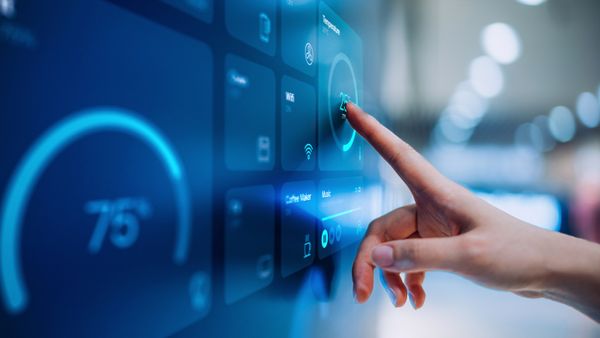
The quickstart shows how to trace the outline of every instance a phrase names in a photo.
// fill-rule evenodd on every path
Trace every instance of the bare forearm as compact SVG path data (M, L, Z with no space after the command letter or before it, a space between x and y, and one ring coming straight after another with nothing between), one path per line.
M549 251L547 264L548 272L547 284L543 293L545 297L571 306L586 314L600 323L600 245L580 239L560 234L550 234L549 239Z

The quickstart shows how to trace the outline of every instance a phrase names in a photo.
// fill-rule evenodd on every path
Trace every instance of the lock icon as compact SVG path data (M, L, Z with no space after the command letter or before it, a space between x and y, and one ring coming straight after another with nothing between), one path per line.
M312 245L309 234L307 234L305 235L304 252L304 256L303 258L305 259L311 256Z

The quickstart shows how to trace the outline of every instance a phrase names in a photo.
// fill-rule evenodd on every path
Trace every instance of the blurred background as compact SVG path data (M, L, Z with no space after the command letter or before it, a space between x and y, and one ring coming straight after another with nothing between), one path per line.
M512 294L486 289L457 276L438 272L428 273L424 285L428 297L423 309L393 308L377 281L373 297L365 306L353 303L350 273L357 242L318 257L308 249L295 272L283 273L285 203L275 203L287 188L292 195L320 182L347 176L362 176L364 183L351 183L366 211L357 228L385 212L413 202L407 188L386 163L366 147L357 151L363 170L320 172L313 162L297 173L278 163L284 152L270 144L285 133L278 129L283 103L276 98L288 75L322 91L315 70L300 69L286 61L276 33L287 21L277 22L286 6L313 4L316 19L316 1L171 0L140 2L123 0L81 2L70 0L39 4L23 0L0 0L0 92L4 102L0 123L0 182L4 191L31 145L58 126L66 127L70 113L98 113L97 107L123 107L114 111L135 119L133 123L170 163L171 178L149 150L125 136L95 136L65 152L48 169L23 218L23 271L31 293L30 307L10 305L0 311L1 337L43 336L312 337L600 337L600 325L567 306L542 299L525 299ZM360 105L421 152L443 173L505 211L538 226L600 243L600 2L594 0L325 0L329 19L352 28L362 42L363 95ZM254 161L254 148L227 155L228 135L240 135L240 147L256 144L243 138L244 128L252 128L253 119L245 120L241 129L228 134L228 114L242 110L227 101L244 98L248 75L267 93L253 92L242 105L271 124L271 135L260 137L258 162L248 166L246 155ZM175 265L171 259L174 217L182 224L182 203L193 216L189 255ZM116 230L88 248L92 226L108 210L114 219L104 225ZM243 17L256 10L263 34L248 43ZM188 185L181 181L169 145L182 156L180 165L189 175ZM301 238L301 245L326 246L319 232ZM3 229L0 248L13 250ZM177 205L165 190L175 184ZM134 222L141 235L127 235ZM258 266L246 264L261 252ZM272 12L255 9L268 3ZM3 288L5 305L12 295ZM122 220L123 210L136 218ZM241 223L249 231L234 233ZM291 188L288 181L304 181ZM3 279L14 277L3 270Z
M542 227L600 242L600 64L597 37L600 32L600 3L592 0L563 1L551 0L472 1L468 0L421 0L417 1L379 1L379 9L371 8L369 19L348 9L348 15L363 23L371 41L377 41L381 48L366 48L367 57L380 61L367 63L366 78L367 86L368 103L365 108L387 122L395 132L417 148L443 173L467 186L495 205L518 217ZM427 305L416 313L409 309L394 310L382 299L377 333L380 337L545 336L559 337L568 336L594 337L600 335L598 326L573 310L544 300L527 300L511 295L485 290L461 279L444 274L430 273L425 284L428 295ZM386 183L385 206L388 210L411 199L401 183L386 163L380 163L379 172Z

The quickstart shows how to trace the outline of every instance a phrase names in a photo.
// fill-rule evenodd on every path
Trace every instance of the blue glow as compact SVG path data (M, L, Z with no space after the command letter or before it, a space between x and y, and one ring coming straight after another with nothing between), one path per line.
M323 248L326 248L329 241L328 231L325 229L324 228L321 237L321 244Z
M336 67L338 63L342 62L346 63L349 68L351 72L355 94L354 96L356 101L355 103L359 104L358 90L358 86L356 78L352 64L349 58L346 54L342 53L338 53L332 61L332 65L330 69L328 83L328 96L326 97L332 98L332 84L334 72ZM356 137L356 131L353 129L351 139L346 143L342 145L342 149L344 153L351 149ZM332 135L337 144L341 143L337 136L336 132L333 128L334 124L333 123L331 114L329 114L329 119Z
M346 144L344 144L342 148L344 152L346 152L351 149L352 146L355 140L356 136L356 131L354 130L350 139Z
M140 117L121 109L111 108L94 108L71 116L59 122L42 135L27 152L17 167L9 182L2 206L0 254L2 290L6 307L13 314L24 310L28 301L28 294L23 279L20 258L20 242L22 218L32 192L38 180L52 160L65 148L79 139L90 134L103 131L117 131L127 133L139 138L150 146L163 161L174 184L179 221L173 258L178 265L184 263L187 257L191 227L189 196L181 164L174 150L163 135L152 125Z
M113 244L117 247L123 249L130 247L135 243L139 235L140 225L137 217L148 218L151 211L150 203L145 199L123 198L115 201L103 200L87 202L85 208L87 213L98 215L98 219L88 246L88 251L92 254L97 254L100 250L110 228L110 238ZM121 232L124 227L127 231L125 233Z
M349 214L353 213L362 209L362 208L358 207L360 208L356 208L344 211L337 213L321 218L321 221L325 222L326 221L333 219Z
M314 149L313 145L309 143L305 145L304 148L307 159L308 160L310 160Z
M350 101L350 96L342 92L340 94L340 105L339 110L345 112L347 112L347 105Z

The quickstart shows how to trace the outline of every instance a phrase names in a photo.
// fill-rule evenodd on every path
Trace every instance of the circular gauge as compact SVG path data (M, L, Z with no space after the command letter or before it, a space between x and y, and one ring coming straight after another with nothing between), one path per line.
M21 244L22 224L30 198L40 178L51 163L65 148L88 135L104 131L115 131L131 135L140 140L152 149L162 161L166 168L174 188L178 217L176 228L175 242L172 253L172 260L177 265L185 264L188 256L191 227L192 222L190 200L185 174L179 158L174 149L158 129L140 117L125 110L110 108L99 108L84 111L60 121L38 139L25 155L9 182L0 211L0 288L5 306L10 313L19 313L24 311L30 299L21 264ZM138 236L140 224L130 211L137 211L142 218L150 210L145 200L123 199L116 202L116 212L110 221L99 221L97 228L100 232L95 231L89 246L90 252L94 253L98 251L104 237L108 234L113 244L117 247L123 248L131 246ZM103 212L107 209L107 201L87 203L87 211L92 213ZM204 304L197 299L203 296L193 293L193 304ZM204 290L197 278L194 290Z
M356 136L356 131L345 121L346 103L350 101L359 104L358 89L355 73L351 61L345 53L340 53L333 59L329 74L328 85L328 98L329 120L332 135L339 149L345 152L349 151L353 146Z

